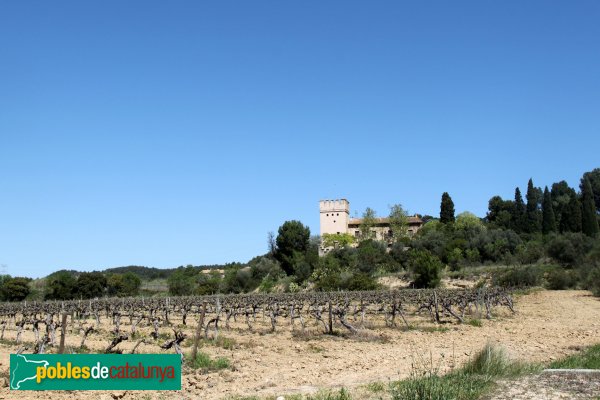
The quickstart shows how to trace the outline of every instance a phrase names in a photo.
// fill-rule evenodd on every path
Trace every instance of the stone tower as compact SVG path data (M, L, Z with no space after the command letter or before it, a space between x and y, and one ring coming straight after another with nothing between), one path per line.
M334 200L322 200L319 202L320 210L320 234L321 236L326 233L330 234L347 233L349 218L349 202L345 199L338 199Z

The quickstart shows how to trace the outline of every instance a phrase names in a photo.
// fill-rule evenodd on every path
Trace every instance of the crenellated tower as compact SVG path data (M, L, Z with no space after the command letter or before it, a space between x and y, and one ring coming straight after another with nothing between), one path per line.
M343 233L347 233L349 218L349 202L345 199L337 199L335 200L322 200L319 202L320 210L320 234L321 236L326 233L330 234Z

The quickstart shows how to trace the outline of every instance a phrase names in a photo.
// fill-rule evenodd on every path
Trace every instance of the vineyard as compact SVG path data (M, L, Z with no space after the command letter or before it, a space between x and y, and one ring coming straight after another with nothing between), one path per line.
M350 335L379 327L398 328L410 328L408 317L430 320L435 323L463 323L468 315L480 315L491 319L494 308L503 307L514 312L512 297L510 291L498 288L425 290L408 289L391 291L337 292L229 295L158 298L112 298L76 301L4 303L0 305L0 341L19 345L17 352L44 353L50 347L58 347L56 352L79 351L86 348L86 339L94 335L106 341L106 346L92 350L107 353L122 353L119 344L126 341L134 341L135 345L127 352L135 353L141 345L159 346L166 351L174 351L183 356L181 345L186 338L194 339L194 354L200 339L217 339L221 330L244 330L251 333L274 333L285 327L302 332L315 332L319 334L333 334L336 329L342 329ZM72 346L66 349L65 341L68 335ZM26 332L33 340L26 341L22 338ZM77 345L73 345L75 334Z

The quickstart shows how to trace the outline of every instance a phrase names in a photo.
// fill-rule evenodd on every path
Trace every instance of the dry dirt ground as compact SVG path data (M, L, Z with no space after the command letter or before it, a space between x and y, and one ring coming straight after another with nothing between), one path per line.
M213 345L205 345L201 350L213 357L228 357L233 365L231 369L208 373L186 370L182 379L182 390L178 392L55 392L42 394L53 399L198 399L219 399L240 396L271 396L315 392L321 389L345 387L351 390L370 383L395 381L409 376L413 368L425 365L445 371L462 364L489 342L503 346L514 359L537 362L547 362L573 353L579 348L600 342L600 300L583 291L539 291L516 298L514 315L505 309L496 309L493 320L483 320L480 327L467 324L458 325L453 322L435 326L424 316L411 316L408 321L417 329L407 330L385 327L382 321L373 321L373 326L357 338L322 335L315 325L313 335L300 335L287 324L279 326L276 333L267 333L267 325L258 326L254 334L236 323L230 331L222 330L221 335L234 340L235 348L227 350ZM97 351L108 344L108 319L104 318L104 331L90 337L85 345ZM16 352L17 345L0 344L0 376L7 377L10 352ZM10 392L4 384L0 391L0 399L37 399L41 393L31 392ZM142 345L139 350L143 353L159 353L163 351L157 345ZM81 339L76 330L67 337L67 344L75 348ZM134 345L131 340L118 345L125 353ZM13 340L17 332L7 329L5 339ZM24 335L24 341L33 341L33 332L27 331ZM183 351L189 351L192 340L186 340ZM148 334L151 328L142 326L141 333ZM128 330L127 318L123 318L123 329ZM168 334L171 328L161 328L161 333ZM188 315L188 325L194 324L193 318ZM192 337L192 325L185 331Z
M600 398L600 371L591 373L570 371L568 372L549 372L547 371L540 374L531 375L515 380L500 382L497 387L485 400L573 400L596 399Z

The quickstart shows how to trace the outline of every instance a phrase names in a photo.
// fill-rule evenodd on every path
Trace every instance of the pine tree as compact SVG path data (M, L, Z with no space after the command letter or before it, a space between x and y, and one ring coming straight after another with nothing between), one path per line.
M541 228L541 221L539 207L539 190L534 187L533 183L531 178L528 182L528 187L526 196L527 200L526 211L526 231L529 233L536 233L540 232Z
M544 190L543 200L542 205L542 233L547 234L556 231L556 223L555 216L552 203L552 198L547 186L546 186Z
M444 192L442 196L441 202L440 213L440 223L451 223L455 221L455 213L454 204L450 196L447 192Z
M591 237L597 236L599 232L598 219L597 219L593 193L591 184L589 178L584 176L581 186L582 192L582 232Z
M525 218L526 208L519 188L517 186L515 190L515 195L514 206L512 216L512 228L515 232L519 233L523 231L525 227Z

